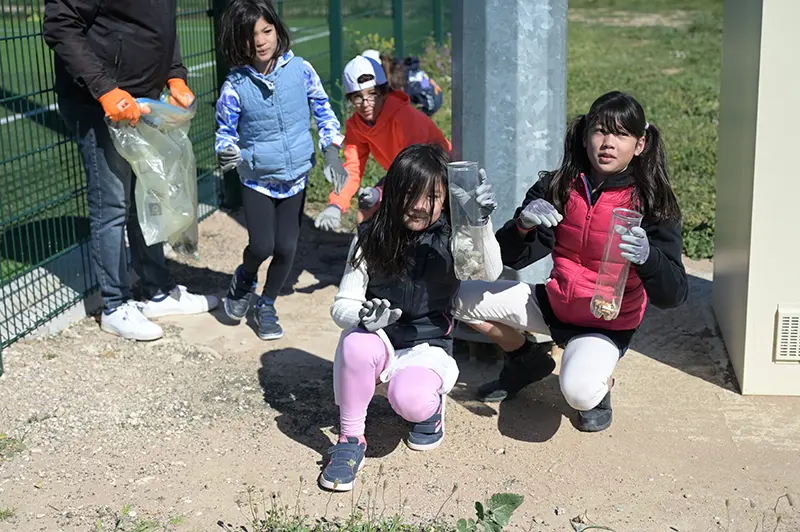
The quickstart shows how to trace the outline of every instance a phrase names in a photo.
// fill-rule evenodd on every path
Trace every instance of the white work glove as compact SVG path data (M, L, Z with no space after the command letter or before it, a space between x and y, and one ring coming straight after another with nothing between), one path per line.
M362 308L359 312L359 317L364 328L369 332L375 332L395 323L402 316L402 310L397 308L392 309L389 300L374 298L363 303Z
M375 187L365 187L359 189L358 196L358 207L360 210L365 211L372 209L380 200L380 191Z
M324 166L323 171L325 179L332 184L334 193L338 195L346 183L348 178L348 174L344 167L339 155L339 151L335 145L331 144L325 148L323 152L324 158Z
M536 199L528 204L519 215L518 220L519 225L524 229L528 230L540 225L547 227L555 227L563 220L563 216L559 213L553 205L544 199Z
M491 215L497 208L497 201L489 183L488 184L485 170L479 169L479 185L472 194L461 188L451 184L452 193L466 214L469 223L473 226L482 226L487 224Z
M223 172L227 172L232 170L237 167L243 161L241 152L238 146L232 145L233 146L228 146L220 150L217 154L217 158L220 166Z
M632 227L628 233L624 227L617 225L614 230L621 235L622 243L619 244L619 248L622 252L621 257L636 265L643 265L648 258L650 251L650 245L645 230L640 227Z
M329 205L315 218L315 228L323 230L332 231L339 228L341 221L342 211L336 205Z

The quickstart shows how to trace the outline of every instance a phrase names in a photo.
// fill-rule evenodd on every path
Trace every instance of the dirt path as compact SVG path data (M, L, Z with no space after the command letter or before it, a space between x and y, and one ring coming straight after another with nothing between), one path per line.
M351 236L327 235L306 229L298 258L294 292L279 300L278 309L287 334L277 343L260 342L247 324L230 325L218 314L162 321L168 337L152 344L134 344L104 335L92 320L84 320L54 338L24 341L5 352L6 373L0 385L0 491L0 509L14 509L14 515L0 522L0 530L95 530L97 519L110 531L113 514L131 503L138 517L184 518L177 530L218 531L217 521L248 524L237 506L247 487L279 492L292 507L296 500L310 515L348 515L351 495L330 496L315 487L321 457L334 435L336 416L331 384L332 355L339 333L328 314ZM446 444L430 454L413 453L401 441L407 428L393 414L385 397L377 397L370 409L366 434L370 442L365 478L369 485L386 480L386 512L394 512L407 498L406 518L419 520L434 515L457 483L459 488L442 515L470 516L474 501L503 490L522 494L526 499L511 524L528 531L571 530L568 519L587 511L593 520L619 531L728 531L726 499L734 530L753 530L755 517L785 492L800 492L800 399L742 397L733 389L721 340L717 337L709 304L710 284L701 264L695 265L690 304L671 312L652 311L616 376L614 423L610 430L593 436L577 432L554 375L499 409L470 401L475 384L495 375L499 366L459 356L462 376L449 404ZM219 212L202 224L201 262L175 265L176 277L191 288L223 293L247 237L239 222ZM779 511L785 514L779 530L800 531L797 515L783 499Z

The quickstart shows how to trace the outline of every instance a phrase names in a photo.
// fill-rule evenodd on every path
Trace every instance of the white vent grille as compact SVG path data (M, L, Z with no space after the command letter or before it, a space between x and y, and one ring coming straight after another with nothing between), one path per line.
M800 308L779 306L777 318L777 335L775 347L775 362L796 362L800 363Z

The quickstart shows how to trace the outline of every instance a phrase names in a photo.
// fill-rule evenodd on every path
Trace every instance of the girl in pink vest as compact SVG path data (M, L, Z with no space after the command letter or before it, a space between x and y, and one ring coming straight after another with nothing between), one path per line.
M575 118L568 127L561 166L557 170L542 172L513 219L496 233L505 266L519 270L552 253L554 267L546 284L533 286L515 281L463 282L458 294L455 316L492 339L507 353L499 379L480 386L479 398L490 402L513 398L522 388L549 375L556 368L553 358L524 337L520 330L548 334L564 350L559 378L561 389L568 403L578 411L577 428L590 433L610 427L612 416L610 396L615 366L630 344L633 335L642 320L648 299L659 308L672 308L685 302L689 285L682 261L681 214L666 172L666 157L659 129L646 121L643 107L630 95L613 91L596 99L587 114ZM611 321L596 318L589 310L613 209L620 207L633 209L643 214L642 228L634 228L619 247L631 267L619 315Z

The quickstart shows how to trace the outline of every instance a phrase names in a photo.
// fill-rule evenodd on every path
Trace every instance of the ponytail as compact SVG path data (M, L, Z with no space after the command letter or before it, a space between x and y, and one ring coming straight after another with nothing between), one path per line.
M681 216L679 205L669 180L666 165L667 158L661 134L657 127L649 123L644 130L645 147L641 154L632 161L636 178L636 184L633 194L633 204L638 207L648 222L653 223L679 220Z

